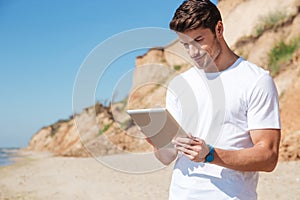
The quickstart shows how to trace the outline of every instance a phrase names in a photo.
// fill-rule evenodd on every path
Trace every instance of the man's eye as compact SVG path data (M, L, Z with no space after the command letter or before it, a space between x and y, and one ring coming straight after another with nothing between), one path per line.
M199 42L203 41L203 38L199 39L196 39L195 42Z

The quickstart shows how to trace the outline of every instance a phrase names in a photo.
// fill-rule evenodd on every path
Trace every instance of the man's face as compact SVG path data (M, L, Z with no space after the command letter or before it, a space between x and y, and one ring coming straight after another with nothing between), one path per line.
M184 46L195 63L198 68L203 69L207 71L216 71L216 67L214 63L215 59L217 58L221 51L220 43L219 42L215 35L210 29L206 28L196 28L198 29L189 30L182 33L178 33L180 41Z

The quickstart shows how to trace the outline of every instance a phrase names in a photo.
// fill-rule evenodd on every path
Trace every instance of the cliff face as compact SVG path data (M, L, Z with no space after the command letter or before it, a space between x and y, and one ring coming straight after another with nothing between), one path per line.
M150 49L145 55L139 56L136 60L136 67L133 80L132 91L127 104L128 108L140 108L161 107L165 107L165 98L166 88L169 80L176 75L188 69L192 64L184 48L176 40L170 44L162 49Z
M41 151L50 151L56 154L62 155L66 156L71 155L85 156L87 155L83 148L78 134L74 125L74 120L69 120L58 122L50 126L42 128L40 131L33 136L29 143L28 149L32 150Z
M139 133L136 126L134 126L130 120L122 124L117 122L113 117L112 111L110 107L106 107L100 104L96 104L96 105L85 109L82 113L76 115L72 118L68 120L60 121L50 126L44 127L33 136L27 148L28 150L39 151L48 151L60 156L79 156L84 157L93 155L96 156L114 154L124 152L145 152L151 150L150 146L142 137ZM120 108L122 104L114 106L116 110ZM121 124L125 127L120 128Z
M95 156L126 152L143 152L152 150L151 146L146 142L137 128L124 114L126 109L135 108L164 107L164 103L167 83L173 76L186 70L192 65L185 51L178 42L174 41L173 43L163 48L150 49L146 54L137 57L134 77L131 95L125 100L106 107L99 104L86 109L81 113L67 120L59 121L52 125L43 128L33 136L28 146L29 150L50 151L58 155L71 156ZM234 51L249 60L269 70L273 75L280 97L280 106L282 125L282 141L280 149L280 160L293 160L300 159L300 127L299 123L300 117L300 106L299 102L300 82L300 0L281 1L277 0L267 0L263 1L255 0L222 0L219 4L225 26L225 37Z
M280 106L282 127L282 141L280 149L280 159L285 160L300 160L300 122L299 124L300 118L300 80L300 48L298 51L294 53L293 60L292 64L290 64L288 69L280 74L279 75L276 80L282 82L281 84L286 86L282 86L280 102Z

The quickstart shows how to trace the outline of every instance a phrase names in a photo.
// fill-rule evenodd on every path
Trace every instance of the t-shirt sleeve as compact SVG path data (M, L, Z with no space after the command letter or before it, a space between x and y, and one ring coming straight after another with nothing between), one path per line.
M265 129L269 128L280 129L280 122L279 103L277 90L274 82L272 78L269 74L263 74L255 84L254 88L253 88L251 93L249 93L248 112L247 111L248 125L248 130L255 129Z

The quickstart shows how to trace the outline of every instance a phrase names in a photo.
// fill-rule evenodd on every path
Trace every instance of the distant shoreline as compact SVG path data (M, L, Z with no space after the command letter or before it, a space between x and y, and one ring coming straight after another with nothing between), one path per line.
M0 148L0 167L2 167L10 165L15 163L14 157L15 159L18 155L17 154L20 149L21 148L17 148L14 147L10 148Z

